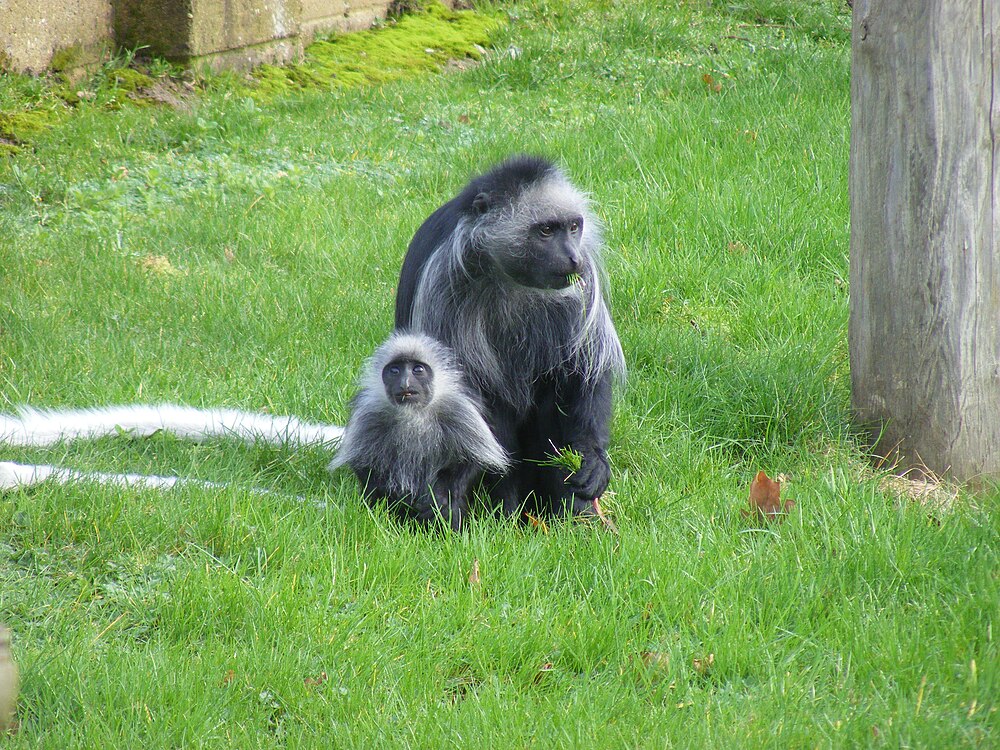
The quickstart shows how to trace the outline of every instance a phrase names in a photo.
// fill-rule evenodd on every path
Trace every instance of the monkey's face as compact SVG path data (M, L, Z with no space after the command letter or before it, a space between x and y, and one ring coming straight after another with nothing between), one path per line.
M387 396L392 403L400 406L418 408L429 404L433 394L433 372L430 366L422 362L409 359L395 359L387 364L382 370L382 379Z
M583 231L583 217L574 215L569 217L554 217L533 223L529 226L520 248L513 248L505 258L500 259L505 273L516 282L524 286L541 289L564 289L574 284L584 269L585 259L582 245Z

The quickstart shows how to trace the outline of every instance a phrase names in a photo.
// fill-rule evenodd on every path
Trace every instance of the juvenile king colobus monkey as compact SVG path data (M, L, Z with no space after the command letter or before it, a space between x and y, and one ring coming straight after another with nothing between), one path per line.
M508 457L485 422L477 395L466 386L461 372L447 348L427 335L396 333L378 349L367 363L342 441L330 469L348 464L357 476L369 501L386 500L397 513L425 522L440 516L456 530L461 528L468 505L468 493L485 469L502 472L508 468Z
M469 382L480 392L492 432L514 462L509 470L488 476L490 495L509 515L523 510L582 513L596 512L595 500L605 491L611 474L607 457L612 409L612 379L625 371L623 351L603 298L600 229L586 199L554 164L542 159L520 155L473 179L456 197L436 210L417 231L404 258L396 301L396 328L426 333L451 347ZM550 465L552 455L569 448L582 455L581 467L567 478L565 469Z

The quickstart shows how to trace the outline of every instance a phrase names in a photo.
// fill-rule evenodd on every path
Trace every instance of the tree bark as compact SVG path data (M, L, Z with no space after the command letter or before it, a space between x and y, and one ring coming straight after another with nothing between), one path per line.
M1000 276L997 174L1000 118L998 34L1000 3L994 0L859 0L854 5L852 48L852 129L850 163L851 217L850 262L850 348L853 408L856 420L869 433L875 451L903 468L920 467L964 481L1000 480Z

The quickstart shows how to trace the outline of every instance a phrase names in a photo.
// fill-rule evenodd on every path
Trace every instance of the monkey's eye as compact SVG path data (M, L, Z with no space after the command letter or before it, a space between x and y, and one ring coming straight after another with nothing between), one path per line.
M543 224L538 227L539 234L543 237L547 238L552 236L554 231L552 225L548 224Z
M577 220L572 220L569 225L569 231L574 234L580 231L581 226L581 222Z
M426 369L424 366L425 365L417 364L413 366L413 372L417 375L421 375L425 373Z
M398 376L401 371L399 365L393 365L388 368L389 373L394 376Z

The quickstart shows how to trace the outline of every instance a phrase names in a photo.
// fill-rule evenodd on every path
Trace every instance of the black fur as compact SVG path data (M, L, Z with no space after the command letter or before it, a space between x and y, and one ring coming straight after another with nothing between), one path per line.
M609 482L610 472L607 456L612 412L612 379L625 371L623 354L601 292L602 276L599 225L582 196L554 164L536 157L516 157L473 179L458 196L436 210L415 233L403 263L396 299L396 329L425 332L451 347L469 381L480 391L492 431L514 461L511 470L487 476L491 495L506 513L547 511L589 513ZM576 282L555 287L521 280L517 264L549 264L529 240L529 230L549 221L565 227L571 217L583 217L579 249L583 259ZM582 466L575 472L544 464L565 447L582 454Z

